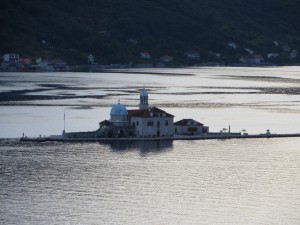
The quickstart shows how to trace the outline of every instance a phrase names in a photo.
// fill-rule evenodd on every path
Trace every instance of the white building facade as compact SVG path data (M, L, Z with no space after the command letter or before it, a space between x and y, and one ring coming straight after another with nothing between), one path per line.
M155 107L149 107L149 109L141 110L129 110L129 112L130 124L134 127L135 131L135 136L140 137L157 137L172 136L174 132L174 126L173 124L174 120L174 116L165 112L165 111Z
M150 107L148 101L148 95L147 90L143 89L140 94L140 101L138 110L128 110L128 118L130 122L130 125L134 127L135 132L135 136L140 137L157 137L172 136L174 132L174 126L173 124L174 120L174 116L156 107Z

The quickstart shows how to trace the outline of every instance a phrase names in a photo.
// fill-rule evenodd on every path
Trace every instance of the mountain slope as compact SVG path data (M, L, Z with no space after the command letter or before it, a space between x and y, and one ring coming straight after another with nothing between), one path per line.
M280 53L279 62L290 62L288 55L292 49L300 50L300 26L298 22L300 18L300 2L296 0L233 0L229 1L215 0L208 1L204 0L121 0L72 0L49 1L45 0L2 0L0 4L0 53L15 52L25 55L48 57L60 57L71 63L86 63L87 54L92 53L98 63L115 63L144 62L140 58L140 52L147 51L152 55L152 61L163 55L171 55L178 62L185 62L184 53L188 51L196 51L200 53L201 61L214 61L237 62L239 58L247 54L243 48L250 48L257 54L262 54L266 59L266 54L273 52ZM228 47L229 41L238 44L238 49ZM284 44L288 46L290 50L283 51ZM274 41L280 44L275 45Z

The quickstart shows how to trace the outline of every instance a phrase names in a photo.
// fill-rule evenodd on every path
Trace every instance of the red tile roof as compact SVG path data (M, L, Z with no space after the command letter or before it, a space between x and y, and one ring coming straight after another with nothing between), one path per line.
M128 116L131 117L150 117L150 113L162 113L166 114L166 117L174 117L174 116L156 107L150 107L149 109L139 110L140 109L134 110L127 110L128 112Z
M150 117L150 114L148 110L127 110L128 112L128 116L133 117L131 116L138 117Z
M182 120L175 122L174 125L181 126L188 126L188 122L191 121L195 122L196 123L192 125L199 126L203 126L203 124L192 119L182 119Z

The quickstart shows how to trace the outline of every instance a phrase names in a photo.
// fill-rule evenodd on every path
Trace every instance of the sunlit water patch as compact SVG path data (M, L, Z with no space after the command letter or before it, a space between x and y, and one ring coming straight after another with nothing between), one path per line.
M300 95L299 82L300 78L299 67L279 67L275 68L194 68L172 69L140 69L120 70L109 73L0 73L2 82L0 88L0 102L1 126L0 137L18 137L24 132L31 136L55 134L62 133L62 118L65 110L69 131L88 130L96 129L100 121L109 118L110 107L119 101L129 108L136 108L139 101L139 92L144 87L148 89L150 105L156 105L174 115L176 120L183 118L194 118L205 124L210 126L213 131L217 131L230 124L238 130L245 129L254 132L265 132L266 128L276 133L299 132L300 123L299 119ZM78 113L77 120L73 119L72 113ZM26 112L22 117L19 112ZM37 124L31 127L32 123Z

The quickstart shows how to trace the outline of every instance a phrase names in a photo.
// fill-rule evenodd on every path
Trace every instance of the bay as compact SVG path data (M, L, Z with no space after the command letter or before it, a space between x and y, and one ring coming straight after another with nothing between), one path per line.
M21 143L17 138L24 134L30 136L60 134L63 129L63 116L66 112L66 131L85 131L98 129L98 122L109 118L111 106L120 100L128 109L136 108L139 100L139 92L144 86L149 91L149 104L158 106L175 116L175 121L185 118L193 118L209 126L211 131L217 131L230 126L233 132L245 129L250 133L264 133L268 128L273 133L300 133L300 67L248 68L227 68L142 69L121 70L110 73L0 73L0 167L0 224L273 224L284 224L295 225L300 223L300 138L227 140L223 141L218 140L108 143Z
M300 121L299 117L300 109L300 80L299 67L253 68L232 68L197 68L175 69L137 69L117 71L113 73L0 73L1 80L0 85L0 123L2 128L0 132L0 138L21 137L23 133L28 136L60 134L64 127L64 111L66 115L66 131L89 131L98 129L98 123L105 119L109 119L110 108L120 100L128 109L137 107L139 100L139 92L145 86L149 93L149 103L159 107L175 116L175 121L189 117L209 126L211 131L218 131L231 125L232 130L237 132L246 129L248 133L265 133L267 129L274 133L299 133Z

